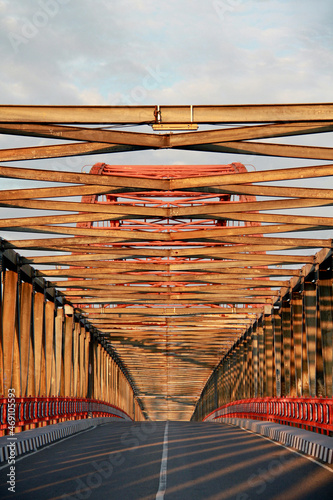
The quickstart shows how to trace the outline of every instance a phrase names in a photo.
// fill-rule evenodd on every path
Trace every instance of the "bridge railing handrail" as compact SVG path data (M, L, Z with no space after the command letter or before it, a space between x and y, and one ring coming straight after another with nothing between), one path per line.
M298 426L329 433L333 433L333 400L326 398L308 398L257 398L240 400L228 403L216 409L207 415L203 420L213 420L227 418L240 418L260 420L266 420L279 423Z
M15 397L15 411L10 414L15 418L15 428L22 427L31 424L36 424L42 422L48 423L58 421L80 419L95 417L112 417L125 418L125 414L130 419L132 418L122 409L110 403L104 401L85 398L61 397L53 397ZM0 430L5 430L9 428L8 398L0 397ZM11 401L11 409L14 407Z

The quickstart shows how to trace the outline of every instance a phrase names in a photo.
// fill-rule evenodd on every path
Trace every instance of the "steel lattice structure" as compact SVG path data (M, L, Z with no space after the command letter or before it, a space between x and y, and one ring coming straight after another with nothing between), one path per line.
M86 287L67 290L66 295L81 311L90 306L89 320L100 330L129 368L149 412L157 417L166 413L172 418L189 418L203 382L225 352L231 347L237 337L249 323L251 314L244 313L243 321L238 320L238 325L231 319L223 320L215 315L214 326L209 318L211 309L233 308L235 303L228 304L227 296L223 295L221 285L210 284L209 267L223 260L216 254L223 248L226 254L235 251L231 244L201 240L194 238L169 241L148 238L151 233L166 235L226 227L259 227L257 222L238 223L217 214L215 218L197 215L191 218L191 213L198 209L213 207L219 211L228 205L255 201L255 197L250 195L215 194L202 192L190 192L178 190L137 190L131 189L114 194L82 196L82 202L112 207L112 211L124 213L110 220L78 223L80 228L112 228L118 232L118 241L128 230L141 231L140 241L125 236L124 241L109 245L99 244L81 248L94 262L85 261L85 266L95 267L97 257L99 269L102 265L112 266L112 275L103 280L103 285L93 285L98 280L86 280ZM191 167L187 166L115 166L97 163L90 170L91 175L114 175L145 179L179 179L240 173L246 173L246 168L240 163L228 165L202 166ZM244 308L254 303L253 292L244 285L243 293L229 284L229 297ZM128 319L113 321L105 314L103 319L94 318L92 303L117 310ZM158 312L155 318L144 319L146 308L151 315L159 304L174 310L174 315L168 315ZM272 293L264 279L260 291L260 306L265 297L271 298ZM136 303L143 307L141 316L131 316L131 310ZM212 333L211 338L206 340L202 349L198 346L204 333ZM186 316L192 315L191 326L183 317L185 307ZM189 330L194 331L197 341L189 340ZM184 372L191 374L189 380L184 379ZM232 297L232 291L240 297ZM201 361L196 367L198 355Z
M322 383L321 393L332 398L332 341L331 240L333 192L325 181L333 175L332 147L311 144L310 136L333 132L333 104L300 104L293 105L187 106L0 106L0 134L19 136L23 147L0 150L0 163L132 151L138 153L152 149L185 150L231 154L234 162L237 154L282 158L319 160L320 164L248 172L240 162L227 165L116 165L96 164L90 174L67 170L0 165L0 178L23 182L23 188L8 186L0 192L1 207L15 211L0 221L3 233L2 255L10 270L3 273L5 294L1 360L6 376L19 378L28 369L25 363L19 376L12 353L20 350L17 329L25 291L18 280L29 274L32 297L36 280L44 280L44 291L38 299L41 311L48 293L53 290L55 298L52 311L59 308L74 352L78 352L77 336L80 328L90 332L82 344L92 349L84 358L84 377L78 394L74 356L61 355L61 349L50 341L52 354L64 368L57 381L57 395L91 397L116 405L141 418L140 407L131 408L133 395L152 419L189 419L201 396L195 415L200 418L216 407L211 394L226 391L230 394L221 403L252 397L316 396ZM280 320L284 313L290 316L300 307L303 316L293 331L286 320L281 327L287 342L281 352ZM308 373L299 375L299 325L303 325L304 351L310 360ZM232 363L244 364L246 354L249 371L237 371ZM300 136L307 146L283 141ZM15 297L16 319L11 319L10 303ZM243 382L232 392L230 388L239 374ZM21 330L26 343L31 332L26 324ZM317 183L310 187L303 185L303 179L313 179ZM222 358L224 368L209 376ZM33 147L23 142L26 136L37 142ZM43 344L34 346L40 360ZM123 393L115 402L109 392ZM94 372L90 376L87 370L92 359ZM35 381L42 376L36 363ZM314 212L317 207L324 207L325 215ZM10 251L21 253L16 263ZM267 343L260 336L267 326ZM301 377L303 388L299 391L297 377ZM284 370L284 357L292 368ZM134 126L136 131L123 130L124 126ZM26 266L33 266L36 270L25 273ZM109 375L112 384L103 389ZM36 188L35 181L49 184ZM112 364L112 377L109 356L119 364ZM47 377L46 388L53 386ZM42 395L37 384L36 396ZM148 125L154 130L146 133Z

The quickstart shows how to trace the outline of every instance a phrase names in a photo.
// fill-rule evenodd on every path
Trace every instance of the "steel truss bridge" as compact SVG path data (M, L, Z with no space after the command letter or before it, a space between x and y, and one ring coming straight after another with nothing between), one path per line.
M0 106L1 144L12 143L20 147L0 149L1 204L1 333L0 356L1 433L8 433L8 389L16 389L16 428L24 430L66 420L108 415L135 420L200 420L239 416L287 423L326 433L333 433L332 204L333 149L323 145L333 130L333 104L302 104L294 105L193 106ZM170 149L231 154L229 165L120 165L103 163L103 154L130 151L140 160L140 151ZM76 157L99 154L102 159L87 173L69 168L58 170L49 159ZM267 169L249 172L236 158L240 155L267 156ZM269 157L280 157L284 168L269 169ZM293 159L304 160L304 166L293 166Z

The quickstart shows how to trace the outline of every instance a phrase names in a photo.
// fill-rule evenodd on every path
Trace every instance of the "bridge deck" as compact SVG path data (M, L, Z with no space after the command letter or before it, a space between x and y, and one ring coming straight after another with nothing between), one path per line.
M168 433L165 432L166 422L137 423L115 422L109 424L101 425L92 430L46 448L17 461L16 470L17 477L15 498L24 500L30 498L55 500L59 498L77 499L84 498L107 498L127 500L145 500L159 498L181 500L216 500L261 498L313 500L317 498L330 500L333 484L333 467L317 463L264 439L260 436L224 424L202 423L168 422ZM2 498L11 498L12 493L7 491L7 468L0 470L1 478L0 489ZM165 474L161 474L162 455Z

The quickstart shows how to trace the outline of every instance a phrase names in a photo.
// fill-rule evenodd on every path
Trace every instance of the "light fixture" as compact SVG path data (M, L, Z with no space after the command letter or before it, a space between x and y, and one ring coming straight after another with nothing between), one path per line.
M177 124L157 123L153 123L152 126L153 130L197 130L198 128L198 124L191 123L185 124L180 124L182 123Z
M199 125L193 122L193 105L190 106L190 123L175 123L171 124L162 122L162 114L159 104L155 108L154 113L155 121L152 125L153 130L159 131L160 130L170 130L168 131L177 130L197 130Z

